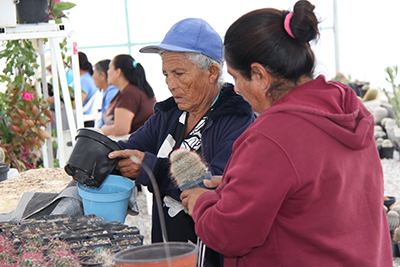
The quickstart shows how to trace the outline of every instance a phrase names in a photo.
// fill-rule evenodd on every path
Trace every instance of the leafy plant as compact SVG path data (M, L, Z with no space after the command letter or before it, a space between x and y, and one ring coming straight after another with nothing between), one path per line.
M395 80L396 77L398 73L398 67L394 65L392 69L392 67L387 67L385 70L387 73L389 77L385 79L392 85L392 93L388 92L384 87L383 90L388 99L389 102L392 106L395 113L396 120L396 124L400 127L400 84L396 85Z
M0 76L0 82L6 83L8 90L4 93L0 93L0 147L4 150L6 155L5 162L16 168L20 171L37 167L38 155L43 142L51 137L45 129L49 121L55 121L49 109L49 104L40 97L34 87L34 73L38 66L36 62L37 55L30 40L13 40L2 44L2 49L0 52L0 58L5 58L6 62L6 66Z
M59 0L48 0L49 12L49 20L53 20L57 23L61 23L61 18L65 17L67 18L66 14L63 12L66 10L68 10L76 6L76 4L69 2L63 2Z

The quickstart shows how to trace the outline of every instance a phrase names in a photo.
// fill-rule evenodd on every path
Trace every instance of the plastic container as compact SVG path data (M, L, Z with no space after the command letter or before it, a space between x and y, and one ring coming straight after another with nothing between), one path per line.
M83 209L85 215L94 214L99 217L103 217L105 222L119 221L124 224L127 212L128 202L134 186L134 182L127 178L116 175L109 175L100 188L92 188L77 184L78 192L82 199Z
M99 188L107 177L118 163L119 159L111 159L107 157L109 153L116 150L121 150L120 146L117 143L106 136L96 131L82 128L78 130L78 133L76 137L76 143L69 159L64 169L74 180L83 185L89 187Z
M208 188L203 184L204 179L211 180L212 178L212 176L210 172L207 172L206 174L200 177L195 180L183 185L179 187L181 191L183 191L187 189L198 188ZM209 187L208 189L210 189Z
M4 163L0 163L0 182L6 180L7 180L8 176L9 166L9 164Z
M10 168L7 175L8 177L8 179L10 179L18 175L19 175L19 173L17 169L15 168Z
M20 24L29 24L34 23L47 22L48 20L49 13L48 12L48 1L46 0L19 0L19 2L16 6L17 16L19 25Z
M0 18L0 28L3 27L15 27L16 25L16 6L14 2L14 0L3 0L1 1Z
M190 243L176 242L168 242L164 243L158 243L127 249L119 252L112 256L112 259L115 263L117 267L188 267L196 267L197 263L197 251L198 249L196 245ZM167 259L166 249L169 250L170 257Z

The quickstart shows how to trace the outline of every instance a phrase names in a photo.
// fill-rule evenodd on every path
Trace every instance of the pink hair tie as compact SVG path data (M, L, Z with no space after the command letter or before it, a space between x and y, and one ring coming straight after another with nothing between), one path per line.
M295 38L295 37L292 32L290 26L290 21L293 15L293 12L291 12L287 14L284 21L284 28L289 35L293 38Z

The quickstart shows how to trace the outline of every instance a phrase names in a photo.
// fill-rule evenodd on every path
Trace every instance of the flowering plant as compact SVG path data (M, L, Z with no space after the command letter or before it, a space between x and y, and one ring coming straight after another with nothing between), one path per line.
M49 121L55 121L49 108L49 104L40 97L34 88L34 71L37 67L36 58L37 56L32 48L32 43L27 40L14 40L6 43L4 50L0 51L0 58L6 58L6 66L0 78L0 82L5 82L8 89L5 93L0 93L0 148L4 150L5 154L5 162L21 171L38 167L37 166L39 150L45 140L51 138L45 129Z
M63 2L59 0L48 0L49 16L49 20L53 20L57 23L61 23L61 19L62 17L66 17L67 18L66 14L62 11L67 10L68 10L76 6L76 4L69 2Z
M21 171L28 169L36 168L38 159L39 149L44 141L50 137L45 128L50 120L54 120L50 110L48 108L48 104L43 100L39 98L35 90L29 89L21 93L20 89L14 89L10 92L0 93L0 119L0 147L5 151L5 162Z

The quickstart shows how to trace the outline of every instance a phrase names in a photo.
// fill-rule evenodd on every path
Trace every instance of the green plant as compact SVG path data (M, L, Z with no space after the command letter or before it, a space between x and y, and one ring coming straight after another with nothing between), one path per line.
M31 41L27 40L11 40L0 44L0 59L5 59L6 66L0 76L0 83L6 84L7 90L5 93L0 93L0 148L6 153L5 162L21 171L37 167L38 157L43 142L51 137L45 129L48 125L48 122L54 120L49 109L49 104L40 97L34 87L36 81L34 78L35 71L39 66L37 63L37 53ZM61 23L61 18L67 17L64 11L72 8L77 4L56 0L48 0L48 20L53 20L57 23ZM64 63L69 62L69 58L65 57L67 39L60 43Z
M388 92L384 87L383 90L389 102L392 106L395 113L396 120L396 124L400 127L400 84L396 85L395 80L396 77L398 73L398 68L397 66L393 66L393 68L389 67L388 66L385 70L389 77L385 79L392 85L392 93Z
M76 4L69 2L63 2L59 0L48 0L49 12L49 20L53 20L57 23L61 23L61 18L65 17L67 18L66 14L63 12L66 10L68 10L76 6Z
M37 167L38 155L43 142L51 137L45 129L49 121L54 120L49 109L49 104L40 97L34 87L34 73L38 66L36 62L37 55L30 40L12 40L2 44L2 49L0 52L0 58L6 59L6 66L0 76L0 82L6 83L7 91L0 94L0 147L4 150L6 155L5 162L16 168L20 171Z

